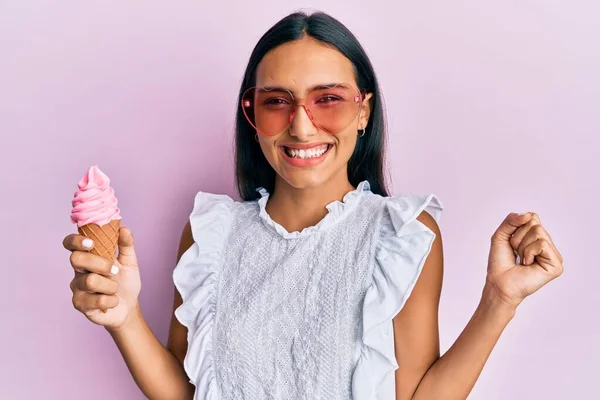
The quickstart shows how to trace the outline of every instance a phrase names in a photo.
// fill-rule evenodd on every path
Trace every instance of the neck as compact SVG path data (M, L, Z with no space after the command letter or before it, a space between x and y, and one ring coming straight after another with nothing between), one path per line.
M273 220L282 226L289 232L300 231L305 228L316 225L328 212L325 206L330 203L336 200L341 201L345 194L355 189L348 180L347 173L344 168L344 176L337 177L333 177L325 183L314 187L300 188L296 188L278 176L276 177L274 193L270 195L266 207L266 211Z

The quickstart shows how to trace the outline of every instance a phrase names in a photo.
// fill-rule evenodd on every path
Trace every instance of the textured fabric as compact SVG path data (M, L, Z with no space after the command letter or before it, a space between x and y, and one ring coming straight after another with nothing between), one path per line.
M175 312L176 317L188 330L188 349L184 364L187 375L196 387L195 399L223 400L238 399L347 399L366 400L395 398L394 371L398 366L394 352L392 319L401 309L412 291L435 237L434 233L415 218L425 209L439 222L443 205L434 194L384 197L370 193L368 181L363 181L341 201L327 204L328 214L318 223L299 232L289 232L270 218L265 207L270 194L260 188L261 199L250 202L236 202L227 196L198 192L190 219L195 243L183 255L173 273L174 282L184 301Z

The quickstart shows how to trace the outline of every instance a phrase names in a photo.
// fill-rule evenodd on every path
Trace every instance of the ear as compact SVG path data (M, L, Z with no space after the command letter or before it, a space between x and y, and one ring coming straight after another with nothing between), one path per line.
M371 112L371 101L370 101L373 95L373 93L367 93L364 98L361 105L361 110L359 116L359 122L358 126L360 130L365 129L368 123Z

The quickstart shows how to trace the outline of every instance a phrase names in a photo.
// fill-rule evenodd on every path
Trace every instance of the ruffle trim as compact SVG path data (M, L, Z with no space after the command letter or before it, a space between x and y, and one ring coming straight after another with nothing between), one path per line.
M266 210L266 206L270 193L263 187L256 189L262 197L258 200L259 212L259 216L265 225L275 231L285 239L295 239L307 236L322 230L327 229L342 219L346 215L355 208L364 192L370 192L370 187L369 182L365 180L359 183L355 189L345 194L342 201L335 200L325 206L328 211L324 218L315 225L305 228L300 231L288 232L283 226L271 219Z
M183 300L182 305L175 310L175 315L181 324L188 329L188 348L184 362L184 367L190 382L196 386L196 398L215 400L220 398L219 388L215 380L215 372L213 354L213 331L215 315L217 282L222 259L222 253L232 220L232 208L235 203L229 196L199 192L195 197L193 210L190 216L190 222L194 243L182 256L173 273L173 281Z
M424 209L439 223L443 208L441 201L433 194L427 195L406 195L384 198L386 202L371 284L365 294L363 306L363 333L359 356L353 375L352 384L353 400L366 400L393 398L394 379L393 372L399 367L395 356L392 319L400 312L410 295L417 281L435 238L435 233L422 223L416 219Z

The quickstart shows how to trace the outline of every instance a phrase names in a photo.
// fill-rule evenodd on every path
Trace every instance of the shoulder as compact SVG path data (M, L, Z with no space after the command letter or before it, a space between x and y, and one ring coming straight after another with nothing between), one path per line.
M184 230L187 235L191 234L194 240L198 241L202 235L207 240L207 235L210 236L210 231L217 232L221 232L231 224L238 209L243 208L250 202L242 202L234 200L231 196L224 194L220 194L200 191L195 194L193 204L188 223L190 231Z
M401 194L389 196L382 196L371 193L366 197L376 209L381 210L381 214L383 221L383 228L384 234L388 234L393 236L397 236L403 233L412 233L423 230L432 232L436 235L441 235L440 231L439 222L443 213L444 205L438 196L433 193L419 194Z
M194 242L194 236L193 232L196 224L192 222L198 218L205 218L206 216L221 217L225 217L225 222L227 216L232 214L236 208L248 208L256 201L251 201L239 202L227 195L204 192L200 191L195 194L192 210L184 226L180 237L180 241L178 253L178 259L180 259L184 252L192 246Z
M418 214L417 219L418 221L422 223L439 237L441 237L441 233L439 225L435 217L427 211L423 210Z
M229 195L206 192L202 191L199 191L195 194L193 204L192 215L194 214L205 213L215 208L223 210L230 209L241 203L236 201L231 197Z

